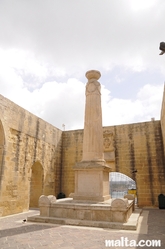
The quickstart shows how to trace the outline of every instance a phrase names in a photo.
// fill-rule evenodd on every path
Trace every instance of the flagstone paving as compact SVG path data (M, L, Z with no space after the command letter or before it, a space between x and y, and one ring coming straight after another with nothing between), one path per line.
M44 248L49 249L94 249L117 248L131 248L129 249L141 248L136 246L130 247L123 247L119 246L113 247L105 247L105 240L121 240L121 238L128 238L128 240L136 240L137 244L141 240L161 240L161 247L157 247L158 248L165 248L165 210L155 209L143 209L142 215L139 220L139 225L137 231L129 231L108 229L85 227L69 226L65 226L50 224L37 223L27 222L23 222L27 217L38 214L40 212L37 210L31 210L28 212L9 216L0 218L0 249L40 249ZM152 247L144 246L143 249L152 248L156 248L156 247Z

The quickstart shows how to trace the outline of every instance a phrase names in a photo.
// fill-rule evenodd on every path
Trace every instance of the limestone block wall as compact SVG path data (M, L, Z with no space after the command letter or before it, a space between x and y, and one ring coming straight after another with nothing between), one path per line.
M42 194L48 195L49 194L57 195L60 190L61 157L62 143L62 131L56 128L39 118L12 102L0 95L0 216L21 212L29 209L29 206L34 207L38 206L38 197Z
M160 121L150 121L152 122L147 122L127 125L123 126L118 126L114 128L115 138L115 171L118 171L127 175L135 180L137 185L138 201L139 206L158 206L158 196L161 192L165 192L165 177L164 156L163 149L161 128ZM137 173L131 173L135 170L137 170Z
M64 192L67 196L74 191L74 172L73 168L77 162L82 161L83 137L83 130L65 131L63 132L55 127L34 115L0 95L0 216L22 212L38 205L38 199L41 194L48 195L52 194L56 196L60 192ZM165 194L165 163L164 159L165 149L165 97L162 104L161 120L148 122L125 125L103 127L103 139L104 157L107 163L111 166L113 171L124 173L135 180L137 185L138 201L139 206L158 206L158 195L161 193ZM137 169L137 173L132 172Z
M160 119L161 123L162 134L164 149L164 155L165 153L165 87L164 85L164 90L162 102L161 113L161 121Z
M103 128L104 148L104 152L107 163L112 166L112 171L125 174L135 180L137 185L138 201L139 206L158 206L158 196L161 192L165 194L165 175L164 158L162 136L160 121L152 121L148 122L134 124L114 126L105 127ZM75 131L67 131L63 132L63 141L62 164L62 190L67 196L74 191L74 172L73 167L75 163L81 161L82 159L83 130L79 130ZM137 169L137 174L132 172Z
M69 194L74 192L74 172L73 168L78 161L79 163L82 159L83 145L83 130L77 130L73 131L65 131L63 132L62 147L62 156L61 181L61 188L62 192L64 192L66 196L69 196Z

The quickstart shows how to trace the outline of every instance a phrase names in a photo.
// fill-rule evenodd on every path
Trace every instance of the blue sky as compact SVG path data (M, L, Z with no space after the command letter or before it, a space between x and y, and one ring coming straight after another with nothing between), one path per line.
M159 56L159 43L165 40L164 22L165 0L78 0L50 0L46 1L42 0L29 1L25 0L18 0L12 1L0 0L0 16L1 20L0 29L0 93L24 108L57 127L61 129L64 123L66 129L82 129L84 120L85 94L85 85L88 80L84 77L87 70L94 69L99 70L102 76L99 81L102 85L102 100L103 122L104 126L149 121L153 118L160 119L161 104L165 78L165 55Z

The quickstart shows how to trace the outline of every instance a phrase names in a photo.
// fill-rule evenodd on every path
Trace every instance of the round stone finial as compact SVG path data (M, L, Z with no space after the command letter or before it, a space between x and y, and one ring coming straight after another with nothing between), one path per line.
M124 208L127 208L128 204L128 199L120 198L115 198L117 199L112 199L111 206L113 208L122 208L120 209Z
M101 73L99 71L95 70L90 70L88 71L87 71L85 75L88 80L92 79L96 79L97 80L101 77Z

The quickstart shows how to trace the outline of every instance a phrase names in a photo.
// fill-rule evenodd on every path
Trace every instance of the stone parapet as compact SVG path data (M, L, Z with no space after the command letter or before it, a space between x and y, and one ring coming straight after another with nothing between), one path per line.
M123 199L119 199L109 200L104 202L100 202L96 203L96 202L91 203L86 201L85 203L80 201L76 201L71 198L66 198L58 200L56 200L56 198L52 196L41 196L39 201L40 213L40 217L50 217L62 219L84 220L88 221L113 222L121 222L119 223L127 222L132 212L133 208L133 201L131 200Z

